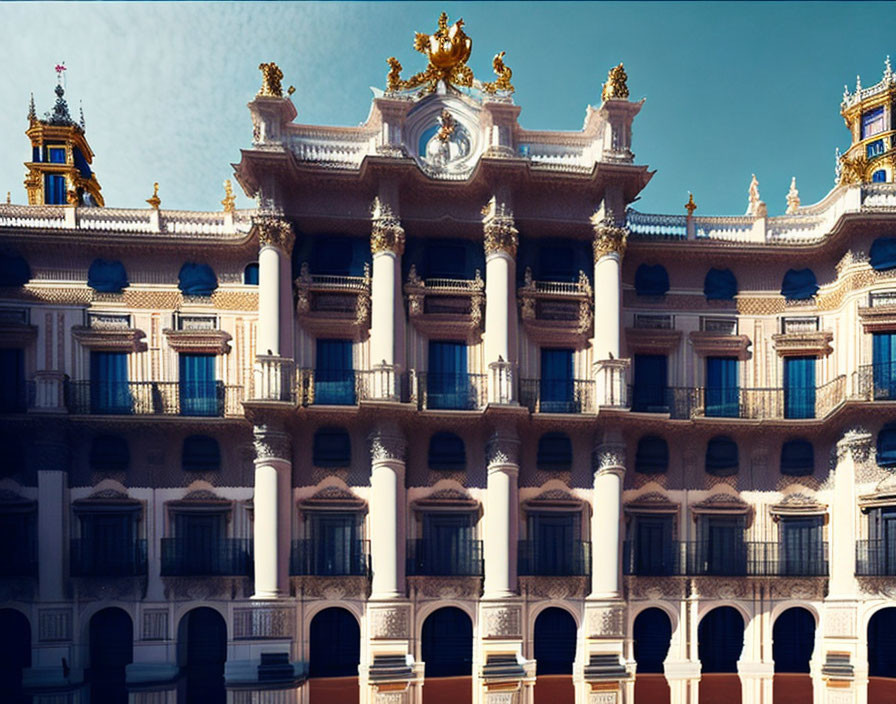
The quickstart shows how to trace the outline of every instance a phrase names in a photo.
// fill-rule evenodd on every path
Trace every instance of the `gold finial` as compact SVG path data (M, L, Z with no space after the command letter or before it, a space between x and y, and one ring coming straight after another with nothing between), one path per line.
M77 206L79 203L79 199L77 191L73 189L69 189L66 194L66 198L68 205L72 205Z
M447 109L443 109L439 119L440 128L435 136L442 142L447 142L455 131L456 123L453 117Z
M233 193L232 186L230 179L226 179L223 183L225 191L225 196L221 203L223 206L224 212L233 212L235 209L235 197Z
M628 99L629 95L629 91L627 85L627 76L622 62L619 65L610 69L608 73L607 82L603 85L602 94L602 100L606 101L610 99Z
M416 33L413 48L428 57L428 68L404 81L400 78L402 67L395 57L388 57L387 62L390 68L387 78L388 90L392 92L422 87L425 93L433 93L440 81L448 85L469 87L473 85L473 72L466 64L470 56L473 41L463 32L463 20L459 19L449 27L447 14L443 12L439 17L437 30L431 35Z
M291 97L295 92L296 88L292 85L290 85L287 90L287 95Z
M493 94L500 91L501 92L514 93L514 88L511 82L512 72L510 68L505 65L503 59L506 53L502 51L493 58L493 69L497 79L493 82L481 84L483 89L487 93Z
M154 182L153 187L153 196L145 201L150 205L152 209L158 210L161 204L161 200L158 195L159 187L158 182Z
M6 202L7 204L11 204L11 192L9 191L8 190L7 195Z
M694 211L698 208L693 198L693 194L689 191L689 198L688 202L684 206L688 214L688 217L692 217Z
M262 85L257 95L262 96L283 98L281 82L283 77L282 70L273 62L259 64L259 69L262 73L263 77Z
M786 214L795 214L800 206L799 192L796 187L796 182L795 177L792 177L790 188L786 198L787 205Z

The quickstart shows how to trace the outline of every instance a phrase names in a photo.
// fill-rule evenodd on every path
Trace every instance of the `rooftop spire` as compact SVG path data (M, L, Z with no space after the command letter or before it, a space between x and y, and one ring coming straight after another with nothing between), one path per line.
M31 92L28 115L29 122L33 124L33 123L37 121L37 118L35 105L33 92Z
M795 177L792 177L790 188L786 198L787 207L786 214L795 214L800 206L800 200Z

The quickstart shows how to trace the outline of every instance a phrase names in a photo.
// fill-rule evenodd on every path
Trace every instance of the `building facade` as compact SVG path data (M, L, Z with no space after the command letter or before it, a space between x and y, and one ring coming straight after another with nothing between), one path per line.
M300 125L276 64L262 64L262 88L248 105L255 135L233 169L257 209L236 211L229 183L219 213L164 210L157 186L143 210L105 208L83 126L70 117L62 88L46 120L29 111L28 206L0 204L0 346L4 455L0 494L3 682L39 700L98 701L126 690L133 701L336 701L314 682L356 672L361 703L419 704L449 676L467 675L461 696L478 704L533 703L543 682L558 676L557 702L709 701L715 673L736 673L734 694L746 704L771 701L776 673L804 673L815 702L867 702L876 677L896 677L896 312L896 80L888 65L879 84L844 95L841 109L852 137L829 195L803 207L794 183L785 216L769 217L754 176L744 217L700 217L692 198L684 215L644 214L630 207L652 175L632 154L632 123L644 103L630 100L624 67L611 68L599 102L576 133L522 129L504 52L495 55L493 81L478 81L467 64L472 41L443 15L434 34L416 38L427 67L407 79L395 58L364 124L350 128Z

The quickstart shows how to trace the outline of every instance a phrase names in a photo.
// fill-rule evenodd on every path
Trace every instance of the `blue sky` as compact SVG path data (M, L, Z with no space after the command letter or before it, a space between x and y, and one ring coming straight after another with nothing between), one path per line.
M635 207L646 212L682 212L688 190L694 191L699 215L744 213L751 174L756 173L771 215L783 212L791 176L795 176L804 205L819 200L833 186L834 148L848 146L848 135L838 110L845 82L853 90L858 72L865 87L880 81L885 55L896 52L896 6L890 3L658 3L4 3L0 4L0 53L5 71L0 87L0 193L12 192L13 202L26 202L22 181L30 147L24 134L29 93L33 91L39 114L52 108L56 62L67 63L67 95L74 115L82 104L107 207L143 207L158 180L164 209L217 209L223 194L222 183L252 136L247 104L260 85L259 62L274 60L284 69L284 85L292 85L300 123L357 125L366 119L371 97L369 86L385 87L386 57L397 55L407 74L422 69L425 59L411 49L414 31L433 32L439 11L463 18L474 45L470 64L478 77L491 78L490 59L501 49L512 71L523 127L535 129L580 130L587 104L597 104L608 67L624 61L633 99L648 99L634 124L633 145L637 161L658 171ZM239 207L253 204L240 193Z

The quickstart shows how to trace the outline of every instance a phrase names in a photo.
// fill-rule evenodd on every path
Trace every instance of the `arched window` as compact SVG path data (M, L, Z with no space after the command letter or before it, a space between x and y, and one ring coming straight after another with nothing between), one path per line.
M636 271L635 278L635 289L638 296L663 296L669 289L669 279L666 269L661 265L653 265L641 264Z
M92 470L102 472L126 472L129 466L130 459L128 443L123 437L116 435L102 435L94 438L91 445L90 454L90 466Z
M783 279L781 293L786 299L795 300L804 300L812 298L819 289L814 272L810 269L806 268L799 270L791 269L787 271Z
M706 472L721 477L731 476L737 473L739 464L738 447L732 439L726 436L716 436L709 441L707 445L705 464Z
M704 282L704 294L707 300L732 300L737 293L737 281L735 276L730 269L722 269L712 268L707 273Z
M874 240L870 249L870 263L873 269L880 271L890 270L896 267L896 238L892 237L882 237Z
M879 466L886 467L896 467L896 423L891 423L886 425L879 431L877 441L877 462Z
M780 464L781 473L790 476L802 476L811 475L814 470L814 449L812 443L804 439L792 439L782 444Z
M184 471L197 472L204 472L219 471L221 462L219 443L215 438L204 435L192 435L184 439L182 450L182 467Z
M876 171L872 173L872 183L881 183L886 182L886 177L887 175L885 170L881 169Z
M257 286L259 283L259 265L256 261L247 265L244 270L243 283L247 285L253 285Z
M89 266L87 285L98 292L109 293L117 293L128 286L128 279L124 265L119 260L106 260L97 258Z
M448 471L463 470L466 466L466 459L464 441L454 433L446 432L439 432L431 436L429 444L428 463L430 469Z
M668 444L664 438L652 435L648 435L639 439L636 452L635 471L640 473L651 474L665 473L668 468L669 459Z
M20 287L27 283L31 277L31 273L30 268L26 260L21 255L8 254L0 255L0 287Z
M550 432L542 435L538 441L537 462L538 469L553 471L567 471L571 469L572 461L572 447L570 438L563 432Z
M205 264L200 264L192 262L187 262L181 268L179 275L179 288L184 295L197 296L210 296L216 289L218 285L217 279L215 274L211 267Z
M348 467L351 463L351 442L349 434L345 428L335 427L323 427L316 431L313 440L313 465L319 467Z

